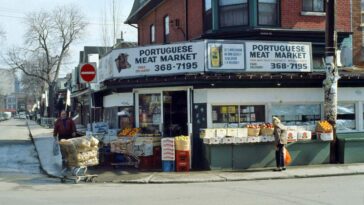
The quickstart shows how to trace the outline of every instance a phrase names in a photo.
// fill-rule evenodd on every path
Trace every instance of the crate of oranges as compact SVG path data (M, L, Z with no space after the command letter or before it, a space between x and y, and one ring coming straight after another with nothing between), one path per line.
M319 121L316 126L316 132L326 133L330 133L333 132L333 128L331 124L328 121L324 120L323 121Z

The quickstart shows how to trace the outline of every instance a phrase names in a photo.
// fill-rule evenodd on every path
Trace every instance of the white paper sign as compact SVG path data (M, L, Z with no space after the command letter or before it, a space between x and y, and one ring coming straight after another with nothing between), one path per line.
M212 44L208 44L208 69L211 70L244 70L245 68L245 51L244 44L242 43L210 43Z

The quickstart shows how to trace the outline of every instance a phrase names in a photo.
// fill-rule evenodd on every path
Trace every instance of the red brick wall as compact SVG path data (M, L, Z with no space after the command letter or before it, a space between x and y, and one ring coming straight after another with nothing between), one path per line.
M189 17L188 19L189 25L188 30L189 28L189 39L194 39L200 37L203 33L203 14L204 10L203 5L204 0L189 0L189 9L188 13Z
M167 14L171 20L180 19L180 29L179 29L171 24L170 27L170 42L177 42L186 40L183 31L187 36L186 32L185 21L186 20L185 13L185 0L167 0L164 2L153 11L139 21L138 24L140 30L139 35L139 45L146 45L150 44L150 25L154 23L156 30L156 44L162 44L164 39L164 18ZM188 39L193 39L198 37L202 34L203 30L203 0L188 0L188 19L189 23L188 34Z
M185 20L185 0L166 0L146 16L141 19L138 23L139 29L139 45L146 45L150 44L150 33L149 29L151 24L154 24L156 29L156 44L162 44L164 39L163 32L164 16L169 15L170 20L179 19L180 21L180 28L186 33ZM301 16L302 6L302 0L281 0L281 27L287 29L318 30L325 30L325 16ZM188 39L198 38L203 32L203 0L188 0L189 7L188 12L188 20L189 24L188 31ZM350 0L339 0L337 3L336 21L338 31L351 32L350 9ZM184 41L185 37L182 31L171 24L170 27L170 42L175 42ZM356 1L360 2L360 0L352 0Z
M325 30L325 16L320 17L318 16L301 16L302 6L302 0L281 0L281 12L282 10L281 19L281 24L282 28L291 29L319 30ZM350 0L338 0L336 4L336 25L338 31L344 31L349 32L351 28L350 13Z

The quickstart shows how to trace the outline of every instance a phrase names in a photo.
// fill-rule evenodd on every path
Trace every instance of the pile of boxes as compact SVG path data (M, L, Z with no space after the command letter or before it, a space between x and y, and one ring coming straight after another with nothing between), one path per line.
M269 133L264 131L265 135L258 135L259 132L250 132L247 130L252 128L219 128L213 129L207 128L209 129L202 129L200 132L200 138L203 139L203 144L232 144L251 143L274 142L274 137L272 132ZM312 140L312 132L303 129L296 126L292 127L287 126L287 132L288 142L302 141L307 140ZM256 133L254 136L248 133Z

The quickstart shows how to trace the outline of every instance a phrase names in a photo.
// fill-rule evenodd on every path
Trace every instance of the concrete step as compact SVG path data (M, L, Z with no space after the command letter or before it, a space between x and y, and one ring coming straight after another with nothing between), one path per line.
M0 172L10 172L27 173L31 173L36 174L41 173L40 165L37 153L34 146L30 140L0 140Z

